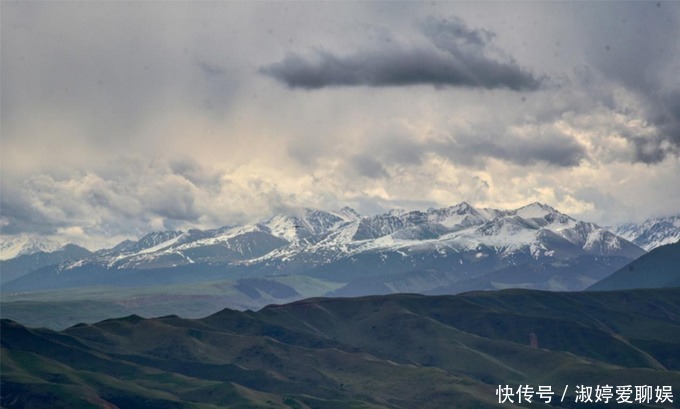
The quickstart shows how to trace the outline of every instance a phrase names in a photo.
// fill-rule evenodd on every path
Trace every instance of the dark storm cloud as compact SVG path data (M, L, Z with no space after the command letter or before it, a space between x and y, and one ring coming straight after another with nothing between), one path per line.
M303 57L295 53L289 53L280 62L261 68L260 72L270 76L292 88L316 89L337 86L371 86L375 87L421 85L464 87L490 89L505 88L513 90L537 90L543 81L522 68L511 58L505 56L490 45L494 34L488 31L469 29L458 17L447 20L428 20L419 27L429 44L423 46L383 45L378 49L362 50L350 55L341 56L322 50L316 50L310 58Z
M670 142L670 146L664 148L661 144L657 144L657 156L651 158L653 163L663 160L666 154L680 154L680 90L676 90L663 96L655 105L655 110L657 114L652 121L659 130L660 142L666 141Z
M583 160L588 158L587 149L572 137L564 134L550 126L532 126L518 130L509 129L501 130L483 129L470 133L454 131L445 139L419 141L404 135L387 137L379 141L379 145L370 147L364 156L372 155L378 158L386 165L420 165L426 155L433 154L447 159L457 164L475 168L483 168L488 158L498 159L522 166L531 166L541 163L556 167L576 167Z
M532 130L523 135L505 134L501 135L497 134L489 136L479 135L468 135L460 137L453 143L436 143L436 150L458 163L474 166L479 166L484 158L492 158L504 160L518 165L529 166L542 163L557 167L571 167L578 166L581 160L587 157L586 148L571 137L552 130Z
M607 78L623 86L638 97L645 108L644 120L656 128L655 134L642 136L634 133L621 134L634 145L634 161L650 164L660 163L668 156L680 154L680 85L677 81L678 53L677 32L680 22L680 15L677 8L656 7L654 3L627 3L595 4L592 11L584 16L586 33L599 40L588 45L587 51L590 62ZM611 30L612 25L621 26L616 30Z
M645 79L647 86L639 89L629 83L630 90L638 95L644 106L642 115L647 123L653 128L653 133L646 135L640 135L633 132L621 132L620 135L630 141L634 150L633 161L649 164L654 164L664 161L669 155L674 156L680 155L680 90L665 91L662 84Z

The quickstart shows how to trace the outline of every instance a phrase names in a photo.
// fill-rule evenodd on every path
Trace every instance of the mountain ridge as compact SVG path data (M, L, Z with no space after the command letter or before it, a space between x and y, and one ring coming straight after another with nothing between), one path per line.
M7 260L24 255L28 255L39 252L43 252L47 253L56 251L63 247L63 245L52 240L32 234L24 234L12 235L2 234L0 237L0 260Z
M680 241L673 243L660 246L652 250L648 253L633 261L607 277L587 288L588 291L617 290L621 290L637 288L651 288L680 287Z
M87 407L112 405L128 408L178 408L247 407L339 409L346 408L406 409L411 408L492 408L525 407L519 404L501 403L495 392L501 385L548 385L557 394L549 406L537 399L531 406L571 408L578 406L576 385L593 386L603 379L610 385L678 385L680 364L677 356L680 307L679 289L570 293L515 290L470 293L437 297L411 294L349 298L315 298L282 305L270 305L256 312L225 309L200 319L184 319L174 315L145 319L135 314L88 324L79 324L58 332L26 327L9 320L2 320L2 394L0 404L4 407ZM644 408L670 408L674 405L651 402L628 406ZM556 398L568 386L563 402Z
M619 226L613 231L618 235L632 242L647 251L649 251L660 246L673 243L680 240L680 215L666 217L650 218L640 224L630 223Z
M443 273L451 283L473 279L493 272L525 264L567 265L578 257L603 257L613 271L645 252L640 248L594 223L579 221L547 205L536 202L511 210L477 208L463 202L453 206L425 211L394 210L374 216L362 216L348 207L333 212L304 208L278 214L251 224L204 230L153 232L134 242L128 241L78 260L66 262L18 278L3 286L3 291L25 291L94 285L100 276L100 284L133 286L216 279L233 279L304 274L334 281L350 281L368 276L410 274L418 281L414 292L434 290L425 278L431 272ZM586 272L583 281L567 279L554 284L537 283L533 288L577 290L602 278L600 269L597 273ZM560 271L563 276L569 273L568 268Z

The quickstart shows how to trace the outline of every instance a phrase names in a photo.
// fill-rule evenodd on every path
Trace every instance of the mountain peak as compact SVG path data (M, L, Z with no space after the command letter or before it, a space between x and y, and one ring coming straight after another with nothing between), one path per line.
M458 214L465 214L478 213L477 209L468 203L464 201L463 201L449 208L449 209L454 210Z
M544 218L550 214L562 214L551 206L538 202L534 202L527 205L521 207L515 210L514 213L519 216L523 218Z
M346 215L341 212L337 214L321 210L308 208L299 208L285 213L280 213L264 221L263 225L267 226L274 235L285 239L292 242L296 242L303 237L322 234L349 220L358 220L359 216L354 217L349 214ZM348 208L352 212L357 213L352 210Z
M464 201L461 202L454 206L452 207L463 209L471 209L472 207L470 204Z
M557 212L557 210L553 207L547 204L546 204L536 201L533 202L527 205L520 207L520 209L525 208L539 208L543 210L555 212Z
M630 241L648 251L664 245L676 242L680 239L680 215L665 217L648 219L643 223L638 225L633 223L625 224L618 227L615 231L616 234Z
M338 213L342 214L341 215L349 217L351 219L357 219L361 218L361 214L352 208L348 206L344 206Z
M402 208L398 208L396 209L390 209L386 215L398 217L405 215L407 212L408 211Z
M16 235L4 235L0 236L0 260L5 260L17 257L21 255L33 254L40 252L52 252L61 248L63 245L52 240L31 234L18 234Z

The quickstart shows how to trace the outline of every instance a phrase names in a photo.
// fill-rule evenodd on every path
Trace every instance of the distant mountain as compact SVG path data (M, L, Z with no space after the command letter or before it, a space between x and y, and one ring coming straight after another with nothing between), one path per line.
M173 231L152 233L135 242L126 241L111 249L101 251L75 262L45 267L4 285L2 291L28 291L42 289L106 285L130 287L217 280L303 274L320 279L348 284L343 294L358 295L351 291L372 280L385 291L427 292L478 278L487 274L504 271L507 279L494 279L502 288L518 282L512 275L517 271L535 271L537 264L557 268L558 280L549 274L537 274L520 283L525 288L579 290L645 253L641 248L595 224L576 220L545 204L535 203L513 210L478 209L464 202L447 208L416 211L395 210L375 216L362 216L348 208L333 212L305 209L279 214L252 224L208 230ZM597 263L583 262L583 257L597 257Z
M164 231L160 232L153 232L146 235L137 241L127 240L120 243L109 251L104 250L102 254L140 253L138 252L146 253L155 251L159 245L172 241L184 233L181 231Z
M47 253L55 251L62 247L62 245L54 241L34 235L28 234L20 234L18 235L0 235L0 260L6 260L20 256L32 254L39 252L45 252Z
M225 310L201 319L183 319L173 315L148 320L134 315L88 325L83 323L60 332L26 327L9 320L0 321L2 358L0 406L7 409L37 407L64 408L95 407L116 408L359 408L392 409L506 408L527 407L513 394L513 403L500 401L496 391L508 384L514 392L521 384L532 388L530 407L580 408L576 385L595 388L606 383L616 392L621 385L672 386L675 400L680 379L680 323L680 289L592 293L557 293L517 290L433 297L409 294L343 299L316 298L285 305L273 305L256 312ZM638 408L672 408L672 402L658 404L653 395L628 406ZM538 385L551 389L551 405L538 392ZM612 399L608 405L591 404L595 407L617 406Z
M588 290L617 290L622 289L647 288L680 287L680 241L675 243L661 246L654 249L648 253L600 281L589 287Z
M80 246L68 244L58 249L50 252L42 251L21 255L17 257L6 260L0 260L0 283L8 282L34 271L47 266L56 265L67 262L71 262L92 256L92 252Z
M648 251L663 245L674 243L680 240L680 215L670 217L649 219L639 225L630 223L618 227L614 232L618 235Z
M521 288L554 291L566 291L585 288L610 275L613 267L625 265L631 259L613 256L582 255L571 259L561 261L531 262L510 266L481 276L476 278L454 283L422 292L426 294L454 294L467 291L484 290L498 290L512 288Z

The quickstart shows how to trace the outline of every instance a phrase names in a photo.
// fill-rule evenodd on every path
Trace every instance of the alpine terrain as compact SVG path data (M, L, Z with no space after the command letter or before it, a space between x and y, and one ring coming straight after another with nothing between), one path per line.
M80 321L92 322L122 313L156 316L182 311L186 316L200 317L224 308L257 309L269 304L320 296L352 296L398 293L451 294L478 289L523 288L549 290L582 290L646 253L640 247L595 224L577 220L545 204L535 203L513 210L475 208L465 202L451 207L421 211L396 210L373 216L363 216L348 207L332 212L307 209L277 215L250 224L207 230L153 232L136 241L125 241L112 248L90 253L64 252L50 264L42 252L27 257L32 261L14 259L3 261L3 276L12 274L12 279L3 279L3 316L31 324L62 328Z
M622 225L615 229L616 234L632 242L647 251L649 251L660 246L673 243L680 241L680 215L670 217L649 219L639 225L632 223Z

